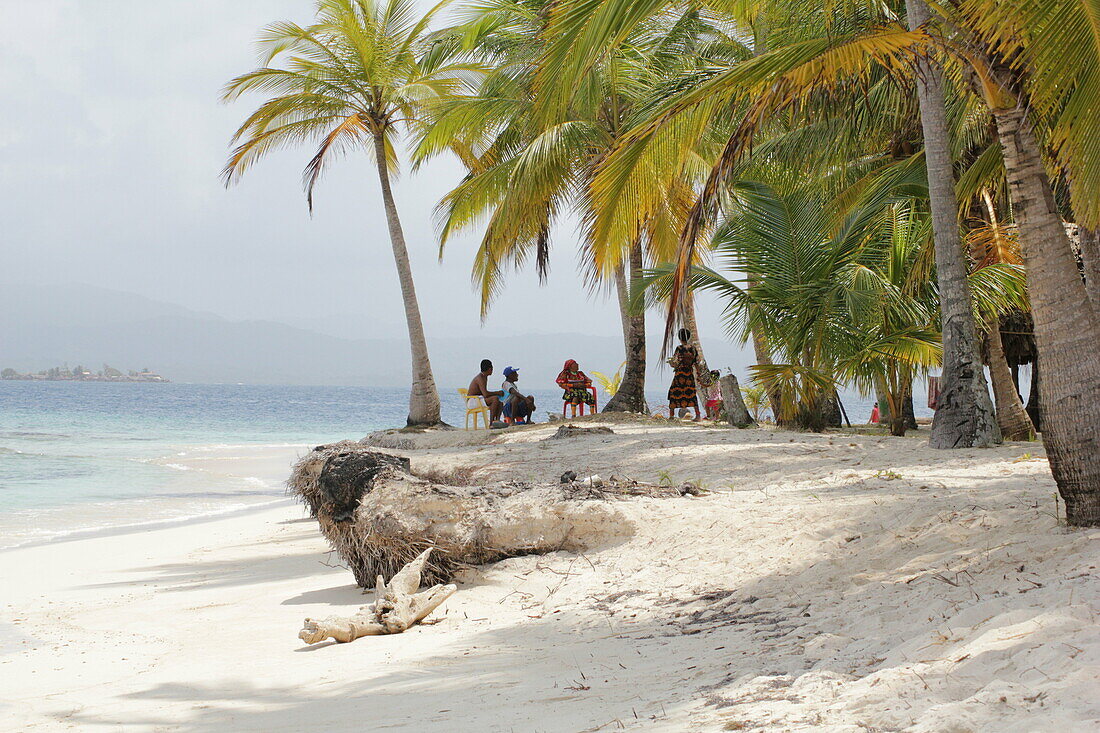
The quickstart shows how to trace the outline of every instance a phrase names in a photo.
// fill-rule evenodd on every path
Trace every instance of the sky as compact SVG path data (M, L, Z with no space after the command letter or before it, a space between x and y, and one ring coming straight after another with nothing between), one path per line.
M219 90L232 77L256 67L253 39L265 24L278 20L310 21L313 3L307 0L0 0L0 25L7 30L0 54L0 257L6 265L0 280L52 285L75 282L134 293L235 319L276 320L307 327L344 322L353 336L403 336L404 316L375 172L367 156L354 154L331 165L315 194L315 213L310 217L299 180L311 148L278 152L251 169L240 183L227 190L219 179L233 131L262 98L251 96L227 106L219 103ZM426 331L431 336L572 332L607 335L621 334L618 312L609 293L589 293L578 274L574 231L568 224L557 229L549 284L541 288L532 270L514 274L483 325L469 272L480 230L451 240L442 262L438 262L438 231L433 214L437 202L463 175L454 159L438 158L414 173L405 170L394 188L409 247ZM719 336L718 305L704 300L698 308L704 335ZM659 314L651 315L650 331L659 332Z

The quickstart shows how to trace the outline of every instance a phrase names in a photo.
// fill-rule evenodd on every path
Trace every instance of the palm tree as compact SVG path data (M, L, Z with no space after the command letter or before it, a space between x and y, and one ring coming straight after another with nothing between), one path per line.
M915 200L889 204L882 210L881 221L872 221L867 232L871 238L865 252L847 269L845 294L846 308L855 337L853 351L842 363L842 374L853 381L865 393L878 394L880 407L887 417L891 435L902 436L909 427L906 401L911 399L913 382L919 372L940 363L942 358L941 334L936 322L938 300L929 270L932 260L929 256L930 218L918 209Z
M733 335L745 340L760 332L779 361L754 365L755 382L781 397L777 421L821 430L838 383L853 380L866 392L881 387L897 420L891 424L894 434L904 434L903 402L916 371L937 364L940 356L934 292L928 282L929 268L925 262L927 223L909 207L898 205L870 208L850 216L834 234L829 204L810 188L781 194L765 185L739 180L731 190L732 203L715 240L715 255L727 268L741 273L743 284L705 268L694 268L692 286L715 291L726 301L726 318Z
M407 249L390 184L391 175L397 166L398 124L415 122L418 110L426 100L454 93L473 69L467 65L449 64L443 54L431 54L427 38L427 25L448 0L419 15L414 0L318 0L315 24L304 27L290 22L273 23L257 39L263 66L229 81L222 95L226 103L250 92L272 95L243 122L233 139L235 146L223 173L227 186L237 181L251 165L272 150L312 141L320 143L303 176L310 211L313 203L313 189L331 158L353 150L362 150L373 157L377 169L393 253L401 289L411 349L412 377L408 425L431 425L440 423L440 402L431 367ZM284 61L280 67L271 65L278 57Z
M719 159L685 229L678 259L679 283L672 293L667 334L685 291L685 277L708 215L713 215L722 183L733 175L732 168L759 125L781 107L767 100L801 83L820 88L822 72L852 56L852 49L807 72L798 68L842 42L834 40L846 36L835 29L857 28L845 39L856 53L912 45L915 39L895 27L864 38L867 24L887 19L858 10L842 23L805 21L802 25L783 24L787 34L795 27L795 36L781 37L779 47L770 53L758 53L751 61L735 64L677 95L657 109L649 130L635 136L634 142L691 108L713 118L728 115L730 106L745 119ZM934 424L932 444L942 447L986 445L999 440L982 369L976 368L977 350L966 287L966 272L953 215L957 208L953 203L952 177L943 178L942 161L950 168L945 126L939 123L944 109L941 97L938 119L930 107L923 116L941 138L929 140L928 145L941 145L929 160L936 165L938 256L943 266L938 270L945 313L948 361L945 371L947 394L941 418ZM615 42L630 32L631 26L667 4L654 0L639 2L607 0L600 3L585 3L588 12L579 12L578 3L564 2L551 23L562 39L546 56L546 75L562 99L575 75L597 63L604 51L601 45ZM759 2L751 5L765 13L775 8L789 16L791 8L779 3ZM712 4L749 19L740 4L716 1ZM744 100L748 109L733 102ZM639 160L643 155L626 155ZM794 71L794 78L782 77ZM729 93L738 88L743 94Z
M875 201L847 214L838 230L829 221L836 207L811 188L782 194L763 184L741 181L732 186L725 221L716 237L715 256L727 268L741 273L739 282L707 268L693 268L691 287L714 290L726 301L726 319L734 335L746 341L753 332L761 332L780 361L752 367L758 383L781 395L779 420L815 430L824 426L824 413L838 383L852 382L865 393L880 393L889 414L891 433L902 436L906 428L905 402L916 374L941 363L938 299L932 280L931 219L914 200ZM1016 265L999 262L979 266L967 277L975 311L994 313L1020 304L1023 298L1023 269ZM669 288L671 265L653 271L650 286Z
M425 127L416 152L418 162L447 149L457 154L470 171L463 181L442 200L439 209L443 222L440 256L453 232L489 219L474 261L473 280L480 293L483 318L502 287L502 274L509 264L518 267L533 257L541 282L548 277L553 228L567 212L576 211L588 217L582 192L591 167L613 141L632 102L624 92L623 79L637 75L638 63L609 63L586 78L587 97L559 119L547 121L535 116L536 92L532 81L541 48L538 39L546 28L547 0L491 0L467 9L461 22L442 33L439 39L494 67L472 94L444 101L432 107L430 124ZM644 394L645 350L644 314L628 312L627 290L643 265L642 239L635 237L626 246L627 253L605 269L592 264L590 240L581 242L589 263L585 276L593 287L610 275L615 283L623 324L626 370L622 385L604 409L647 412Z
M942 74L939 61L930 54L917 56L916 88L921 112L929 194L933 220L937 270L942 314L944 361L941 394L933 422L930 445L935 448L984 447L1000 442L1001 438L978 352L975 324L966 287L966 268L957 219L958 203L955 197L954 165L947 125ZM910 29L919 29L929 21L930 13L923 0L906 0L907 17Z
M707 55L687 52L707 42L711 51L729 42L694 11L672 13L643 25L582 78L568 106L552 117L543 116L536 79L551 4L543 0L492 0L472 8L470 19L445 32L445 41L467 49L471 55L495 66L474 94L436 104L417 152L422 159L448 148L459 155L471 173L441 203L443 246L454 231L488 219L475 261L474 280L481 293L483 316L501 288L502 274L508 265L520 265L532 257L542 278L548 273L552 227L570 212L581 218L581 251L586 279L593 285L614 277L623 314L626 367L621 386L604 410L647 412L645 396L646 344L644 311L628 308L627 290L637 282L647 259L654 261L671 253L692 194L686 171L660 182L658 201L639 217L639 226L625 230L606 227L615 217L595 207L588 187L594 170L662 83L682 72L681 64L701 64Z
M993 116L1003 156L1011 203L1028 277L1037 351L1044 370L1038 387L1043 408L1042 435L1053 474L1066 504L1067 523L1080 526L1100 525L1100 314L1089 290L1097 285L1084 283L1052 189L1043 149L1051 150L1056 173L1066 177L1077 222L1091 228L1100 224L1100 137L1094 107L1100 88L1100 39L1096 34L1096 7L1082 0L1008 0L1000 4L982 0L966 0L949 20L960 23L958 43L969 53L985 99ZM1085 273L1096 273L1095 253L1085 250Z
M1076 525L1100 525L1100 454L1095 436L1100 433L1100 323L1086 285L1082 281L1064 232L1041 152L1044 146L1068 183L1076 218L1088 228L1100 227L1100 136L1093 104L1100 93L1100 45L1093 3L1082 0L961 0L933 6L948 22L925 26L924 4L913 4L913 17L922 27L906 30L887 14L862 27L844 22L838 4L764 2L751 4L766 10L776 6L788 11L785 31L796 27L811 35L784 39L760 58L725 69L670 98L640 130L627 134L631 145L654 138L655 130L673 125L683 114L728 114L736 99L747 105L743 123L714 172L684 234L679 261L680 279L684 281L700 224L712 213L723 183L761 125L817 96L867 82L869 68L879 65L898 78L912 75L912 58L949 62L956 77L972 77L994 117L1029 279L1037 343L1044 368L1040 388L1047 413L1043 434L1051 467L1067 507L1067 522ZM562 0L554 22L562 42L547 54L544 86L551 87L557 100L565 99L574 77L599 60L605 49L647 16L672 0ZM926 92L926 122L936 124L936 101ZM926 145L943 150L943 136L935 133ZM951 257L945 223L941 225L944 255ZM933 177L945 177L949 169L936 162ZM743 3L712 0L712 5L739 6ZM945 221L946 194L937 208ZM815 25L829 32L811 36ZM1085 273L1098 270L1086 261ZM960 284L956 267L951 283ZM617 167L613 152L607 166Z
M996 417L1004 440L1031 440L1035 433L1035 428L1025 409L1007 360L1001 334L1001 317L1005 313L995 311L983 314L986 332L985 341L996 408ZM987 189L981 195L985 217L976 221L966 236L966 244L972 260L977 266L1000 263L1022 265L1018 242L1014 232L1001 224L993 197Z

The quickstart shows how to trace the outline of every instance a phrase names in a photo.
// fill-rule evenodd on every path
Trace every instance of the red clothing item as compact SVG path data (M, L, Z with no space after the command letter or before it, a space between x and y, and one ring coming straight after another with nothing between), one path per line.
M582 371L579 371L577 361L570 359L566 361L563 369L556 379L557 385L564 390L570 390L580 388L586 389L591 386L592 382Z

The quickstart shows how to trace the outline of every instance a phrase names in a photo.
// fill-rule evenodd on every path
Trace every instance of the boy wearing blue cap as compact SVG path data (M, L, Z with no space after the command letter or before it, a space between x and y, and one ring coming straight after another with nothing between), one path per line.
M506 401L504 409L504 417L513 424L521 423L530 424L535 406L534 397L522 394L518 389L516 384L519 379L518 369L508 365L503 372L505 380L502 386Z

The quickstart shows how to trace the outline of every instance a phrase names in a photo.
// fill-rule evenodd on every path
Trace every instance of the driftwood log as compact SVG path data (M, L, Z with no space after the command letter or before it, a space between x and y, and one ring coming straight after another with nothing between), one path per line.
M585 436L592 435L611 435L615 432L609 427L604 426L586 427L578 426L571 424L567 424L559 427L555 433L546 439L551 440Z
M346 643L365 636L401 633L421 621L456 591L456 585L438 585L418 593L424 567L432 551L430 547L398 572L387 585L381 576L376 577L375 602L361 607L357 613L350 617L340 617L334 616L321 620L306 618L302 629L297 636L307 644L314 644L329 638L341 643Z
M435 549L422 565L425 583L447 583L460 568L516 556L559 551L580 551L631 537L635 525L609 500L619 492L614 483L595 492L591 487L562 483L554 476L545 485L503 481L492 485L450 485L420 478L410 472L408 460L372 450L352 442L316 447L296 464L288 486L316 518L325 537L364 589L373 587L378 575L390 577L429 548ZM620 496L631 495L639 489L623 485Z

